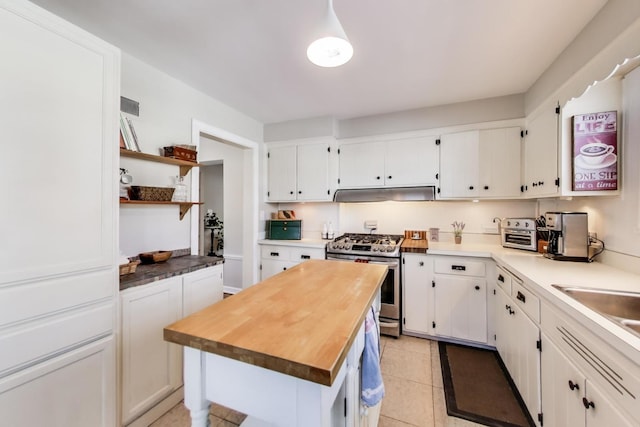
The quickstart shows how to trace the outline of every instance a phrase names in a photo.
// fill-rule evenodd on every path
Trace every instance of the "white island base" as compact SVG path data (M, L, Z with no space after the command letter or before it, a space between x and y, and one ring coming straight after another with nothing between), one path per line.
M192 427L207 427L210 401L249 415L242 426L272 426L295 427L304 425L310 427L328 427L336 425L360 426L360 381L359 362L364 346L364 327L361 327L353 344L332 385L327 386L218 355L184 346L184 401L191 414Z

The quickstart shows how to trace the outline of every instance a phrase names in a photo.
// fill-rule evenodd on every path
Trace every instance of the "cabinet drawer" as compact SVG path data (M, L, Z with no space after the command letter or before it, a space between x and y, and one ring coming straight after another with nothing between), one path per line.
M540 323L540 302L537 296L526 289L516 280L512 280L512 292L511 294L514 301L531 319L537 323Z
M267 223L267 227L266 238L274 240L301 240L301 220L269 220Z
M301 262L305 261L309 259L325 259L325 250L320 248L291 248L290 253L290 260L294 262Z
M512 279L511 275L501 268L497 266L496 269L496 283L504 290L506 294L510 295L512 288Z
M434 263L434 269L435 273L446 274L451 274L467 276L471 276L484 277L486 273L486 267L484 262L480 261L473 261L457 258L447 259L443 258L441 259L436 259Z
M261 249L261 257L267 259L275 259L289 261L290 257L291 248L284 246L274 246L264 245Z

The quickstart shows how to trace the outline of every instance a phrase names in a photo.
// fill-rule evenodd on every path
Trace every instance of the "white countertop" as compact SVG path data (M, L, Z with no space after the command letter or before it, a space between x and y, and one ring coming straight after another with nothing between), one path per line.
M499 245L481 244L462 244L429 242L428 255L446 255L493 258L498 265L502 266L523 280L524 284L532 290L546 302L552 304L576 320L637 364L640 365L640 337L634 334L616 323L588 308L552 286L553 284L569 286L636 292L640 292L640 275L630 273L596 262L591 263L560 261L548 259L535 252L503 248Z
M288 246L301 247L316 248L320 248L325 249L326 243L330 240L316 239L304 238L297 240L274 240L268 239L258 240L258 244L265 245L277 245Z

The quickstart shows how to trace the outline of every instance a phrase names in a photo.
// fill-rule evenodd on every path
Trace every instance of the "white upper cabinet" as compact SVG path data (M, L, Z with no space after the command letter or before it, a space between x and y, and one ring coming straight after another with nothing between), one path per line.
M435 185L437 181L438 167L438 149L435 136L396 139L384 141L349 143L342 144L339 149L339 188L388 187L395 187L425 185Z
M443 135L441 139L440 152L440 198L516 198L520 196L521 152L521 129L517 127L467 131Z
M319 142L315 143L300 143L293 145L271 145L268 150L268 192L267 196L269 202L303 201L330 201L332 196L329 183L330 146L329 142Z
M559 185L558 162L558 119L560 110L556 101L546 104L536 113L527 118L526 130L524 141L524 180L522 188L524 196L529 197L554 196L558 194Z

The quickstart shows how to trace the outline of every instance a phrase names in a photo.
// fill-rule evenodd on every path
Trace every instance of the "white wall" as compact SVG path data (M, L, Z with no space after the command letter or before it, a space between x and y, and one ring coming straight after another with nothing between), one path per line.
M191 144L192 119L197 119L212 126L216 126L255 141L262 141L262 124L175 79L123 52L122 58L121 95L140 102L140 117L130 116L133 122L140 141L141 151L158 155L161 147L178 143ZM139 207L127 206L120 209L120 247L126 256L134 256L141 252L163 249L181 249L191 247L189 214L180 222L177 206L143 206ZM177 167L124 158L120 162L133 176L135 185L170 186L174 184L173 177L179 173ZM186 181L190 184L191 172Z

